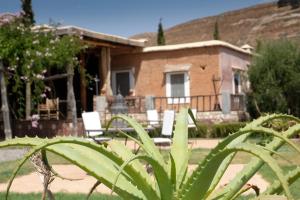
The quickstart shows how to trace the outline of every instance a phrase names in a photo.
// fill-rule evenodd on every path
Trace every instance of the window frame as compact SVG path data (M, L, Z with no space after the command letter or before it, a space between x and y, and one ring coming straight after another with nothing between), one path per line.
M133 69L127 69L125 70L112 70L111 73L111 83L113 95L117 95L116 80L116 76L118 73L122 73L127 72L129 73L129 86L130 90L133 89L134 89L134 85L135 81Z
M241 80L241 71L239 70L233 70L232 75L232 94L237 94L235 95L242 94L242 90L241 83L242 85ZM236 92L235 81L235 77L236 73L238 76L238 85L237 90Z
M190 77L188 71L179 71L177 72L167 72L166 75L166 95L168 104L181 104L190 103ZM179 74L183 74L184 76L184 97L180 98L175 98L171 96L171 76L173 75L177 75Z

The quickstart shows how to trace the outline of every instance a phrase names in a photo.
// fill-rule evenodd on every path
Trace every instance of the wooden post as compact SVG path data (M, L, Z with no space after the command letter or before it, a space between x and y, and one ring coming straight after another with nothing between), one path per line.
M101 61L102 73L103 85L102 90L105 90L106 94L106 95L110 96L112 95L111 82L111 61L110 48L106 47L102 47L101 52Z
M3 64L1 60L0 62L0 75L1 93L1 100L2 104L1 108L3 116L4 127L5 139L11 139L12 137L12 132L10 123L9 108L7 98L7 93L5 79L3 71Z

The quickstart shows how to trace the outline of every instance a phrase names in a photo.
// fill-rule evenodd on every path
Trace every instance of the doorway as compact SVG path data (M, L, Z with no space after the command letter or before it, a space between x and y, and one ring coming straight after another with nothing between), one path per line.
M112 74L112 84L113 94L116 95L120 93L120 94L124 97L128 96L130 92L130 89L133 89L134 80L133 79L133 75L131 70L123 70L121 71L113 71Z

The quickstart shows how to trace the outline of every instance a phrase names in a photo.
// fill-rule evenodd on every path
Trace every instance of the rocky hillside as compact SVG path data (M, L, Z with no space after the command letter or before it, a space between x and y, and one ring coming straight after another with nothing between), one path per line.
M214 26L216 21L218 21L220 39L239 46L246 44L255 46L257 39L275 39L285 37L300 40L300 8L293 9L289 6L278 8L276 3L268 3L266 4L262 4L238 10L228 12L215 16L197 19L180 24L165 30L164 29L167 44L175 44L209 40L213 39ZM156 33L146 33L140 34L131 37L137 39L146 38L150 41L146 45L151 46L156 45Z

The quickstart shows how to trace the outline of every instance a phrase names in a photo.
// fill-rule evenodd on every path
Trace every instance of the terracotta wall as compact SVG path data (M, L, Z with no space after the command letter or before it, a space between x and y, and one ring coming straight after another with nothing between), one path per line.
M190 87L190 96L199 95L205 95L214 94L213 83L212 79L213 75L218 76L220 75L219 64L219 52L218 47L207 47L205 48L197 48L181 50L167 51L143 53L137 53L128 55L120 55L112 57L112 70L117 70L134 68L135 84L135 92L137 96L144 96L148 95L161 96L166 96L166 87L165 72L166 66L175 65L189 65Z
M222 76L221 75L222 81L221 90L219 91L226 91L232 93L233 93L233 85L232 81L233 77L233 70L237 70L246 71L248 70L248 64L249 66L251 60L251 56L246 54L241 53L225 48L220 48L220 68Z

